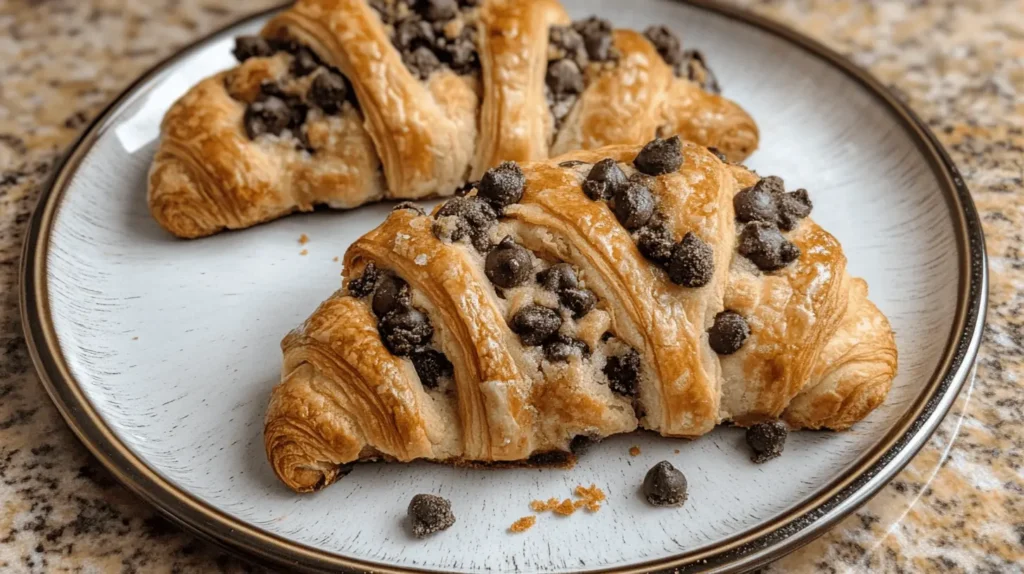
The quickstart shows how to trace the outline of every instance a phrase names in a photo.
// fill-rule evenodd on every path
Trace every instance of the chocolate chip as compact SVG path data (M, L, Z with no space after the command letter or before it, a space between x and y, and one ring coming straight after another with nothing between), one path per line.
M613 158L605 158L593 165L583 185L583 191L591 200L610 199L620 189L626 185L627 179L624 173Z
M539 305L527 305L517 311L510 323L511 330L519 335L523 344L531 346L540 345L557 333L562 323L562 319L556 311Z
M408 306L410 302L410 295L409 288L406 282L400 278L393 275L387 274L382 277L378 283L372 299L371 307L374 313L377 317L384 317L389 313L399 308Z
M416 11L422 15L427 20L431 22L440 22L450 20L456 16L458 12L458 5L456 0L418 0L416 3Z
M379 330L384 344L393 355L400 356L407 356L428 343L433 335L433 328L425 314L411 307L398 307L383 318L379 324Z
M547 359L553 362L562 362L567 361L569 357L575 354L582 357L589 356L590 352L589 346L582 340L559 334L544 344L544 352Z
M712 248L692 232L687 232L680 243L675 245L668 263L666 270L671 281L676 284L691 288L701 287L709 283L713 276L714 270L714 254Z
M261 83L260 88L260 94L257 99L264 99L267 97L272 96L284 99L290 97L283 89L278 82L271 80L266 80Z
M671 231L664 224L656 223L641 228L637 233L636 241L638 249L647 259L656 263L663 263L668 261L671 257L675 243Z
M770 192L768 186L759 184L743 189L734 196L733 203L736 219L741 222L761 221L775 224L779 218L778 207L776 201L776 195Z
M370 295L374 290L377 281L380 274L378 270L373 262L369 262L364 269L362 275L349 281L348 288L350 294L355 297L360 298Z
M799 189L795 192L778 194L776 198L779 209L779 226L782 230L789 231L794 230L801 220L809 215L813 206L805 189Z
M727 156L716 147L712 146L708 146L706 149L711 153L717 157L721 162L729 163Z
M235 46L232 53L239 62L243 62L248 59L254 57L268 57L273 56L275 50L264 37L254 36L240 36L235 38Z
M506 236L496 247L488 253L485 263L485 272L488 278L496 285L503 288L512 288L523 284L531 277L532 260L528 251L517 243L510 237Z
M640 368L640 355L636 350L630 349L622 355L609 357L603 371L608 379L611 390L621 395L633 397L637 396L639 391L638 384L638 379Z
M595 444L600 440L586 435L576 435L570 443L569 448L571 453L578 455L583 455Z
M557 55L570 59L575 62L580 69L585 68L589 61L585 44L582 36L575 30L571 27L556 26L552 26L549 31L549 43L555 50Z
M713 325L709 330L709 345L718 355L728 355L734 353L740 349L750 334L750 329L745 319L738 313L726 310L717 314Z
M525 177L520 167L514 162L506 161L496 167L486 171L479 183L478 190L478 196L489 202L495 209L499 210L522 199L525 183Z
M667 139L657 138L645 145L634 161L634 166L641 172L648 175L655 176L677 171L682 164L681 141L677 135Z
M437 217L433 229L435 236L445 241L457 241L467 236L478 251L485 252L490 248L490 243L488 231L498 217L495 210L486 202L478 197L456 197L449 200L438 210Z
M765 190L773 194L780 194L785 192L783 179L781 177L772 175L761 178L755 185L761 187Z
M557 61L549 63L546 75L546 84L556 97L566 94L578 94L582 92L584 88L583 76L580 69L576 63L569 59L562 59Z
M589 59L596 61L604 61L612 58L612 24L607 20L592 16L587 19L574 22L572 28L582 36Z
M633 230L644 226L653 216L655 208L655 200L648 187L638 183L630 182L617 190L614 196L612 205L614 213L619 221L626 229Z
M748 428L746 432L746 442L753 451L751 459L754 463L760 464L777 457L782 454L788 434L788 427L783 421L771 421L756 424Z
M479 68L480 64L475 39L477 31L474 25L464 25L457 38L448 41L444 48L447 62L454 72L458 74L467 74Z
M442 379L452 377L454 372L453 365L442 352L431 349L419 351L412 354L411 360L423 386L429 389L436 389Z
M660 25L648 27L644 32L644 35L654 46L665 62L670 66L677 66L683 59L683 54L680 40L677 35L665 26Z
M447 529L455 523L455 518L449 501L441 497L429 494L417 494L412 499L409 505L407 513L413 533L416 538L422 538L433 533Z
M559 293L559 301L572 312L573 317L577 319L581 318L591 311L596 305L597 299L593 292L587 289L575 288L568 288Z
M247 108L244 115L244 124L248 137L252 139L264 134L278 135L290 126L292 122L292 111L283 99L271 96L251 103Z
M394 42L401 51L411 51L419 47L432 46L435 42L435 35L432 26L426 21L416 18L407 18L400 23L395 32Z
M661 461L651 468L647 473L644 479L642 489L644 495L648 502L655 506L680 506L687 500L687 481L684 474L667 461Z
M327 70L317 75L310 86L307 96L308 100L328 114L335 114L339 112L341 107L348 95L348 88L345 78L339 74Z
M398 204L393 207L392 211L407 210L414 211L417 215L422 216L426 214L423 208L416 204L410 201L405 201Z
M565 168L572 168L584 165L588 165L588 162L583 161L579 160L568 160L559 163L558 166Z
M797 259L800 254L799 248L785 238L774 224L755 221L745 225L739 239L738 250L740 254L748 258L762 271L772 271L780 269Z
M432 73L441 67L441 62L431 49L424 46L421 46L410 52L403 52L403 59L410 71L423 80L427 79Z
M578 287L578 278L572 266L567 263L558 263L537 274L537 279L543 288L556 293L560 293L564 290Z
M295 54L290 69L291 73L297 76L306 76L317 70L320 65L319 60L315 54L310 49L302 46Z
M721 90L716 77L712 71L707 65L702 53L696 50L689 50L683 53L682 61L676 66L675 70L676 76L685 77L699 85L702 89L708 92L718 94Z

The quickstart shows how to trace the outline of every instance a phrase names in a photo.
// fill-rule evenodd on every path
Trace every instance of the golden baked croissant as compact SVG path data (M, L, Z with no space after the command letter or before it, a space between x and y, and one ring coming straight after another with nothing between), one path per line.
M345 285L284 340L282 382L273 390L264 426L268 458L280 479L296 491L316 490L343 476L347 464L359 460L521 461L546 453L568 451L584 437L597 438L644 428L669 436L698 437L725 420L743 426L781 418L794 428L846 428L882 403L897 369L895 341L886 318L867 298L867 284L846 274L846 259L837 241L807 217L812 206L804 190L786 193L779 177L761 178L742 167L724 162L704 147L672 137L637 146L614 146L521 165L508 162L488 171L469 194L448 200L429 216L410 204L399 205L379 227L356 241L345 254Z
M148 200L153 217L168 231L182 237L201 237L226 229L243 228L317 205L346 209L383 198L408 199L450 194L502 160L535 160L575 149L644 142L658 134L676 134L705 145L716 146L728 159L741 160L756 148L759 131L741 107L717 94L717 84L698 52L683 52L678 39L663 27L653 27L644 34L612 28L606 20L592 19L573 22L555 0L429 0L302 0L272 19L259 36L241 37L235 43L239 66L202 81L173 105L162 121L162 139L150 170Z

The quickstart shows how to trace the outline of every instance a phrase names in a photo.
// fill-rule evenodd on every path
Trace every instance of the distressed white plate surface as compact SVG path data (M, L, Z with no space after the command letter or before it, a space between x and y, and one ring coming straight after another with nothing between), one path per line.
M717 547L732 538L776 521L850 472L915 405L957 336L958 295L963 287L966 248L957 239L961 225L933 162L887 104L839 68L772 33L700 8L669 1L633 0L625 11L619 1L566 1L574 17L598 13L626 28L662 22L681 32L686 46L704 50L727 95L745 107L759 122L763 143L747 164L761 173L783 175L789 188L807 187L815 204L813 218L842 241L851 273L868 279L872 298L892 321L899 350L899 373L886 404L848 433L809 432L792 434L783 457L764 465L751 464L741 430L722 428L692 443L643 433L608 440L593 449L573 470L468 470L428 464L365 465L316 495L298 496L281 486L266 463L261 424L270 390L280 376L279 340L339 286L340 257L353 240L377 225L392 206L379 204L349 212L298 215L248 230L194 241L175 241L150 218L145 201L146 175L156 143L158 121L173 100L201 78L232 65L232 36L256 31L263 20L250 21L215 37L174 62L115 108L67 183L50 227L41 280L62 360L82 393L119 441L158 475L226 517L334 556L395 567L467 571L571 571L635 565ZM530 499L569 496L574 485L594 483L609 495L598 514L579 513L567 519L542 514L532 531L510 536L506 527L529 512ZM424 541L414 540L401 522L410 496L421 491L450 498L458 521L450 530ZM654 509L637 492L647 468L665 458L687 474L690 501L681 509ZM643 452L634 458L626 452L634 444Z

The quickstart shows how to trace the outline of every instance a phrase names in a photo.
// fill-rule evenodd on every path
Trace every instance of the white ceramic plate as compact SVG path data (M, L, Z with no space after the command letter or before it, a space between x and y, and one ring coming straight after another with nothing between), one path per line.
M942 418L965 379L978 342L985 301L984 253L977 217L955 169L919 122L875 82L817 44L765 22L720 9L671 1L634 0L626 11L618 1L566 1L574 17L597 13L634 29L661 22L681 32L687 46L703 49L729 97L741 103L759 121L763 143L748 165L811 191L817 221L842 241L852 273L868 279L872 298L892 321L900 352L899 375L885 404L849 433L795 433L782 458L761 466L750 463L740 430L722 428L692 443L636 433L597 445L572 471L528 469L481 471L426 464L362 465L335 485L315 495L297 496L278 483L265 460L261 427L267 398L279 375L279 340L339 285L340 257L351 241L380 223L391 205L372 206L349 212L299 215L248 230L195 241L175 241L149 217L144 184L162 115L173 100L201 78L231 65L232 36L257 31L266 14L218 33L156 68L116 101L74 148L37 212L25 253L24 307L34 357L49 390L71 425L116 476L181 523L229 546L291 567L557 572L660 567L739 569L758 564L809 539L864 501L909 460ZM565 497L577 483L598 485L609 495L604 510L563 519L545 514L529 532L512 536L506 530L534 498ZM422 491L451 498L458 521L452 529L422 542L409 537L401 522L410 496ZM636 493L646 469L666 458L687 474L691 499L681 510L653 509ZM626 453L633 444L643 451L635 458Z

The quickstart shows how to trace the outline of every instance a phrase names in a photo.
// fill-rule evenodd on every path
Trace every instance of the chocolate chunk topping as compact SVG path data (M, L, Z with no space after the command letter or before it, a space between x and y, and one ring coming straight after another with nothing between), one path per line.
M783 452L785 442L788 436L788 427L783 421L771 421L753 425L746 430L746 442L753 451L751 459L755 463L760 464L777 457Z
M740 236L738 248L739 253L754 262L761 271L772 271L780 269L797 259L800 255L800 250L792 243L785 238L774 224L763 222L751 222L745 226Z
M392 211L405 210L409 210L413 211L418 215L422 216L426 214L423 208L413 202L409 201L404 201L394 206Z
M665 62L670 66L676 67L683 59L683 54L680 40L676 34L666 27L660 25L658 26L651 26L644 31L644 35L654 46Z
M572 168L588 164L589 163L584 161L578 160L569 160L558 163L559 167L568 168Z
M271 80L264 80L260 86L260 94L257 99L265 99L266 97L273 96L283 99L290 97L282 88L278 82Z
M415 5L416 11L422 15L425 19L431 22L440 22L450 20L456 16L458 11L458 5L456 0L418 0Z
M441 67L441 62L431 49L425 46L421 46L410 52L403 52L403 59L410 71L416 75L421 79L425 80L435 71Z
M550 63L549 64L546 75L546 83L549 88L556 97L568 94L576 95L582 92L584 88L583 76L580 69L577 64L570 59L566 58Z
M727 156L716 147L712 146L707 146L707 150L717 157L721 162L729 163Z
M612 24L607 20L592 16L587 19L574 22L572 28L582 36L589 59L595 61L603 61L612 59L613 55L612 44Z
M677 135L667 139L657 138L645 145L634 161L634 166L641 172L648 175L655 176L677 171L682 164L681 141Z
M709 330L709 344L714 351L720 355L728 355L734 353L740 349L750 334L750 329L745 319L738 313L726 310L717 314L713 325Z
M683 53L683 59L675 70L676 75L680 77L685 77L699 85L705 91L712 93L718 94L721 90L716 77L712 71L707 65L702 53L696 50L689 50Z
M642 489L644 495L648 502L655 506L680 506L687 500L687 481L684 474L667 461L661 461L651 468L647 473L644 479Z
M785 191L783 179L777 176L772 175L761 178L754 186L760 186L767 191L773 194L780 194Z
M475 41L477 31L474 25L466 24L461 30L458 37L447 42L444 48L446 59L452 70L459 74L467 74L478 68L480 64Z
M360 298L370 295L374 290L377 281L379 276L379 272L373 262L369 262L365 267L362 275L349 281L348 288L350 294L355 297Z
M430 349L413 353L411 357L413 364L423 386L429 389L436 389L442 379L453 376L453 365L442 352Z
M583 185L583 191L591 200L610 199L618 191L627 184L627 179L623 171L612 158L605 158L593 165Z
M779 218L778 208L775 195L769 190L769 186L760 184L766 180L762 180L753 186L743 189L734 196L733 201L736 219L741 222L761 221L775 224Z
M408 506L408 517L413 534L418 538L422 538L433 533L447 529L455 523L455 518L449 501L441 497L429 494L416 494Z
M564 290L578 287L578 279L576 274L571 265L567 263L558 263L537 274L537 279L541 286L548 290L556 293L560 293Z
M590 350L587 344L582 340L559 334L547 342L544 346L545 355L548 360L554 362L566 362L571 355L577 354L583 357L589 356Z
M254 102L247 107L244 116L244 124L248 137L252 139L264 134L278 135L291 125L293 118L293 110L280 98L271 96Z
M254 57L269 57L276 53L274 49L266 39L260 36L240 36L235 39L235 46L232 53L239 62L243 62L248 59Z
M305 76L315 71L320 65L318 58L309 48L301 47L295 54L290 69L291 73L297 76Z
M348 88L345 78L339 74L327 70L317 75L311 85L307 96L308 100L328 114L335 114L339 112L341 107L348 95Z
M426 315L412 307L399 307L385 316L379 323L379 330L384 344L393 355L400 356L407 356L428 343L433 335L433 329Z
M649 189L641 184L630 182L617 190L613 198L612 206L615 214L620 223L627 229L633 230L641 227L647 223L654 214L655 206L654 198Z
M638 377L640 369L640 355L636 350L631 349L622 355L609 357L603 371L609 380L611 390L621 395L635 397L639 393L638 382Z
M485 272L488 278L496 285L503 288L512 288L523 284L531 278L532 260L530 254L526 249L519 245L510 237L506 236L497 246L488 253L485 263Z
M406 282L400 278L389 274L387 274L382 277L377 286L372 299L372 309L375 315L380 318L401 307L405 307L409 306L410 300L410 294L408 286Z
M556 55L570 59L575 62L581 70L588 64L589 59L583 38L577 31L570 27L552 26L549 32L549 42L552 48L554 48ZM548 57L551 58L550 52Z
M514 162L507 161L494 168L487 170L479 183L478 190L478 195L498 210L521 200L525 184L525 177L520 167Z
M490 241L487 233L491 226L497 219L497 215L493 208L485 201L477 197L457 197L447 201L439 210L433 229L435 236L445 241L457 241L465 237L469 237L475 248L482 252L486 252L490 247Z
M394 41L400 51L406 52L410 52L416 48L433 46L435 42L435 35L432 26L427 22L423 20L415 18L407 18L400 23L395 32Z
M712 248L692 232L687 232L680 243L674 246L671 256L666 269L671 281L679 285L691 288L701 287L709 283L713 276L714 270L714 254Z
M812 209L812 205L806 189L799 189L790 193L783 193L776 196L779 212L779 227L783 230L790 231L796 228L800 220L808 216Z
M674 240L670 231L667 227L660 223L656 223L641 228L637 233L636 240L637 246L641 253L648 259L656 263L666 263L671 257L674 246Z
M570 288L562 291L559 295L560 302L572 312L573 317L577 319L581 318L591 311L596 306L597 300L593 292L587 289L575 288Z
M537 305L527 305L517 311L511 321L510 326L513 331L519 335L523 344L532 346L542 344L557 333L562 324L562 320L558 313L551 309Z

